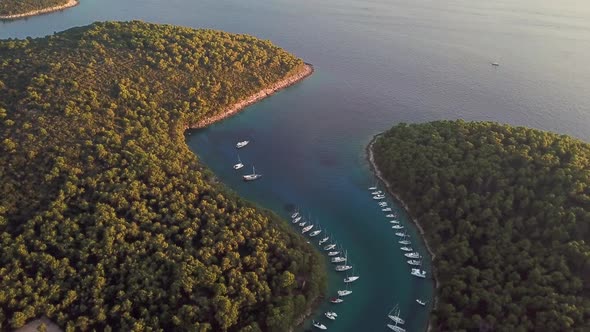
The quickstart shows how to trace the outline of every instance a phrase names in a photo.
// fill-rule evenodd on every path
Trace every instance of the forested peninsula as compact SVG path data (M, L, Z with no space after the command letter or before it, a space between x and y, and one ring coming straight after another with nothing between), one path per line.
M487 122L441 121L422 124L399 124L376 138L370 147L377 169L408 207L410 212L423 229L426 240L435 255L433 263L438 283L436 293L438 303L433 312L431 327L437 331L589 331L590 325L590 145L574 138L542 131Z
M135 22L96 23L38 39L0 40L0 331L16 328L35 318L46 316L68 331L288 331L325 289L326 281L322 257L275 214L256 207L224 188L185 145L183 130L220 114L264 89L310 70L301 60L268 42L250 36Z
M71 7L75 6L80 2L77 0L0 0L0 19L15 19L48 13L65 9Z

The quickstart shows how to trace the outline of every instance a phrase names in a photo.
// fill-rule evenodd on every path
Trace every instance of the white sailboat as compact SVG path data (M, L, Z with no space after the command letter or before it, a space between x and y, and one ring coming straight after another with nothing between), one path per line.
M307 223L308 222L304 221L298 224L301 228L302 227L305 226Z
M421 265L421 261L419 260L407 260L407 263L410 265L416 266L420 266Z
M404 247L406 246L400 248L402 251L411 252L414 250L410 247Z
M236 144L236 148L238 148L239 149L244 147L249 144L249 140L244 140L246 141L241 141Z
M327 327L321 323L314 320L315 321L312 321L313 326L321 330L327 330Z
M361 277L357 275L354 275L354 271L353 269L352 275L348 276L343 280L345 284L346 283L351 283L359 279Z
M387 214L386 217L389 218L394 218L397 216L394 214Z
M376 200L380 200L385 199L385 196L383 195L377 195L372 197L374 198L372 199Z
M399 224L399 221L397 220L390 220L389 222L392 224Z
M404 237L404 238L406 237L406 233L404 232L396 232L395 235L399 237Z
M311 224L307 226L305 226L302 230L302 234L304 234L312 229L314 226L315 225Z
M320 246L329 240L329 236L325 236L327 237L322 238L318 243Z
M331 263L338 263L342 262L346 260L346 258L339 256L337 257L335 257L331 258Z
M338 292L337 292L339 296L346 296L352 293L352 291L350 290L338 290Z
M398 324L405 324L405 320L400 317L400 310L398 305L396 305L390 312L388 315L389 318L393 321Z
M340 254L340 251L329 251L327 255L331 257Z
M260 174L256 174L254 165L252 174L248 174L244 175L243 176L244 181L253 181L258 179L263 176Z
M405 257L410 258L415 259L420 258L420 254L417 252L413 252L409 253L405 253L404 256L407 256Z
M380 202L379 205L381 207L386 207L387 205L387 203L385 202Z
M396 224L392 226L392 229L403 229L404 227L398 224Z
M293 224L294 222L294 224L299 222L302 218L301 216L297 216L299 217L295 217L292 221Z
M321 230L316 230L310 233L310 237L314 237L318 235L323 231Z
M411 241L407 240L402 240L397 242L400 244L407 245L409 245L411 244Z
M392 210L390 207L386 207L388 208L382 208L381 210L385 212L388 212Z
M241 161L239 154L238 155L238 163L234 164L233 167L234 170L238 170L244 167L244 165Z
M345 252L344 263L345 264L340 265L338 265L335 267L335 271L340 272L346 271L352 269L352 267L351 265L347 265L347 252Z
M344 302L344 300L339 297L335 297L331 299L330 298L330 302L334 304L338 304Z
M401 327L397 326L397 324L393 325L395 324L387 324L387 327L392 330L396 332L406 332L406 330Z
M298 217L299 217L299 212L297 211L295 211L291 216L292 219L294 219Z
M382 191L378 190L379 191L375 191L371 193L371 194L375 196L378 195L382 195L383 193Z
M326 245L323 249L326 251L328 251L334 249L336 246L336 244L328 244L330 245Z
M370 191L377 190L377 186L375 185L376 186L369 187L368 190Z

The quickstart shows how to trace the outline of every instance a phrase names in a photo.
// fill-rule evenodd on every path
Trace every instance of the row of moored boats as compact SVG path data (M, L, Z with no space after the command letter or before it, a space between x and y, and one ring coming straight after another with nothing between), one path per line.
M343 298L351 294L350 285L361 277L355 274L353 267L349 262L347 251L337 244L334 240L332 236L327 234L323 229L309 218L304 218L298 210L291 215L291 222L295 225L301 228L302 234L307 234L311 241L317 240L317 243L320 248L327 256L330 262L335 265L334 268L336 272L345 272L350 273L342 279L346 287L337 291L337 295L329 300L333 304L339 304L344 302ZM338 314L334 311L329 311L324 313L325 317L331 321L338 319ZM327 330L327 326L320 322L315 320L311 322L314 327L323 330Z
M422 256L416 251L412 247L411 239L407 232L395 213L385 200L385 195L383 191L379 190L377 186L373 186L368 188L372 195L373 199L377 201L380 208L385 213L389 223L394 231L396 236L399 238L398 243L403 254L407 258L407 262L411 267L410 274L419 278L426 278L426 271L422 270L419 268L422 264ZM388 317L391 321L387 325L388 328L397 332L405 332L405 329L401 325L405 325L405 320L401 316L399 306L397 305L389 312ZM417 303L422 306L426 306L426 301L420 299L416 299Z

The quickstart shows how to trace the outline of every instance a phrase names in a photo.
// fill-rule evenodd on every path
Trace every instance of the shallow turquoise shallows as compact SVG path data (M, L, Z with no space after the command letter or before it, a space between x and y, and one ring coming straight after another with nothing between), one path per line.
M41 36L100 20L140 20L251 34L271 41L315 65L316 73L308 79L253 106L236 116L203 130L187 133L187 143L226 185L249 199L286 217L290 205L299 206L347 249L351 263L360 277L351 287L352 293L338 306L324 305L316 315L331 331L386 331L387 312L398 302L408 331L425 330L433 292L432 281L412 278L390 225L366 189L375 182L366 161L364 149L374 135L400 122L420 122L442 119L491 120L555 131L590 141L590 65L590 4L585 0L526 0L504 1L470 0L433 1L429 0L327 0L323 1L253 0L168 0L82 0L80 5L62 12L11 22L0 22L0 38ZM231 168L237 160L236 141L245 139L252 142L239 152L246 168L237 172ZM424 254L425 250L404 213L400 211L402 222L412 236L413 246ZM343 288L345 273L330 273L330 295ZM250 171L252 163L263 177L252 183L243 183L240 175ZM323 312L334 307L339 316L334 323L323 317ZM425 309L414 302L417 297L430 301Z

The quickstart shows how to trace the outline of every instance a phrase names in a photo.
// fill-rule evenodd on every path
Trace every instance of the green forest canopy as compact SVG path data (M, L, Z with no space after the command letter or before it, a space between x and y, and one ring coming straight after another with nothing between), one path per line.
M326 287L322 258L305 241L271 213L258 209L222 188L184 143L183 131L186 126L222 111L228 105L304 68L304 62L268 42L244 35L134 22L122 23L98 23L38 39L0 40L0 330L19 327L30 319L44 315L68 330L141 331L145 330L238 331L286 331Z
M437 293L439 304L432 317L434 330L449 331L472 330L523 331L590 331L590 145L570 137L536 130L487 122L440 121L422 124L395 126L378 138L373 146L376 164L425 229L426 237L436 256L434 263L440 284Z
M25 13L37 10L40 10L66 4L69 0L0 0L0 16L7 15L13 15Z

